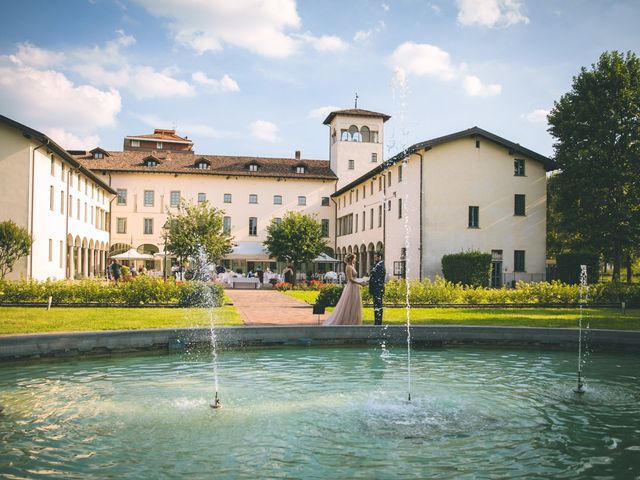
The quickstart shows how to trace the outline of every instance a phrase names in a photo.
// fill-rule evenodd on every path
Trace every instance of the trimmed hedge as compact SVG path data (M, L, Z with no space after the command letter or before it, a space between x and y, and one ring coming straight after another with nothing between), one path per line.
M587 252L570 252L556 255L558 279L564 283L575 284L580 284L581 265L587 265L587 280L589 284L596 284L599 280L599 257L597 253Z
M415 304L543 304L571 305L579 303L581 298L579 285L566 284L558 281L548 282L518 282L515 288L496 288L467 286L453 283L438 277L435 281L427 280L422 282L416 281L409 281L409 303ZM606 283L589 286L585 294L587 303L605 304L625 301L628 307L640 307L640 285L635 285ZM407 283L403 280L393 280L385 284L384 304L406 304ZM371 295L366 289L362 289L363 302L372 303Z
M177 283L172 279L164 280L141 276L134 280L117 284L100 280L83 280L74 282L64 281L47 281L41 282L28 280L14 281L0 281L0 302L32 303L47 302L50 295L53 305L74 304L106 304L129 305L162 304L178 304L182 306L204 306L201 302L204 290L194 282ZM205 305L222 306L224 294L222 285L212 284L206 284L210 291L207 295L208 301Z
M341 285L326 285L320 289L320 292L316 300L316 305L324 306L325 307L332 306L336 306L339 300L342 293L344 287Z
M443 255L442 259L442 266L443 274L445 279L454 283L460 283L464 285L481 286L487 286L489 282L491 270L491 254L474 251Z

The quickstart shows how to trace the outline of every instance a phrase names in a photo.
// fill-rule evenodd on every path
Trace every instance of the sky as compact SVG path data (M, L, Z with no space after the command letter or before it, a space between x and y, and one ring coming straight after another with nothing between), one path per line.
M176 128L178 134L193 140L196 153L291 158L298 149L306 159L329 159L329 130L322 122L330 110L353 108L357 92L358 107L392 115L385 128L385 159L415 143L477 126L547 156L553 156L553 139L547 132L546 116L555 101L571 89L572 77L595 63L602 52L614 50L640 52L640 1L634 0L208 0L24 0L4 3L0 24L0 113L49 135L67 150L98 147L121 151L124 136L152 133L154 128Z

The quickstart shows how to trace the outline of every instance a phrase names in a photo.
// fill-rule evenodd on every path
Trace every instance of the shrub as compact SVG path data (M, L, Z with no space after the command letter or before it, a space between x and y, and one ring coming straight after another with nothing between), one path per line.
M130 305L153 304L170 304L193 305L195 292L199 287L193 287L193 282L176 283L172 280L165 281L145 276L141 276L128 282L117 284L100 280L87 279L75 282L63 281L49 281L41 282L29 280L15 281L0 281L0 301L7 302L47 302L50 295L54 305L85 303L92 304L115 304ZM219 285L210 284L211 296L214 306L223 305L223 288Z
M445 279L454 283L460 283L464 285L483 286L487 286L490 277L491 265L491 255L477 251L471 251L445 255L442 258L442 268Z
M342 293L344 287L341 285L326 285L321 289L316 301L316 305L318 305L326 307L331 306L335 306L338 302Z
M219 285L195 281L184 284L180 290L180 295L179 304L184 307L218 307L222 305L224 295L223 288Z
M557 265L558 279L562 282L570 284L580 284L581 265L587 265L587 280L589 284L596 284L599 280L599 257L597 253L587 252L568 252L570 253L557 254L556 259Z

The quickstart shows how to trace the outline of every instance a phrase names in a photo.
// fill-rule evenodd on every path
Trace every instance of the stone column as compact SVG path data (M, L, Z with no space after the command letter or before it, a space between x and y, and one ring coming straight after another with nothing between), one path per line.
M81 273L83 278L86 278L88 275L88 257L87 252L88 248L83 246L80 247L81 257Z
M87 258L87 277L91 278L92 276L93 278L94 257L94 250L88 247L86 248Z
M74 276L74 268L75 264L74 259L74 249L73 245L68 245L67 248L67 265L68 279L69 279L73 280Z

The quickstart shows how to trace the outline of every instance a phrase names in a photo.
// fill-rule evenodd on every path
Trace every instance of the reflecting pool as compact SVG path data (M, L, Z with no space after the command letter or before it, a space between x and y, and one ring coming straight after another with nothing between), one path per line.
M327 347L224 351L217 358L223 410L210 409L214 389L212 358L206 351L155 356L137 356L0 366L0 403L5 407L0 419L0 476L11 478L355 478L612 478L640 478L640 356L604 353L592 353L584 369L586 394L574 395L576 352L472 348L428 349L412 351L412 402L406 402L406 351L402 348L331 348Z

